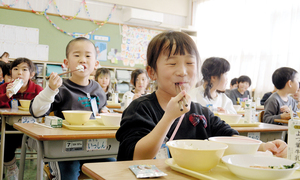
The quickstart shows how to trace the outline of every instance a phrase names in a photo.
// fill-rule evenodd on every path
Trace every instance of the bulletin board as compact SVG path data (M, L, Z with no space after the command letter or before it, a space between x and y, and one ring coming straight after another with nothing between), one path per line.
M49 47L49 56L48 61L55 62L63 62L63 59L65 59L65 48L69 41L74 38L65 34L60 32L56 29L48 22L44 16L34 14L30 12L22 11L0 8L0 24L19 26L31 28L37 28L39 31L39 44L48 45ZM107 23L92 35L98 35L95 41L91 36L91 40L96 44L99 44L100 50L107 50L107 61L100 61L101 65L107 66L126 67L121 60L113 62L108 59L112 56L116 56L117 54L121 54L122 34L120 34L122 26ZM86 20L75 19L71 21L66 21L60 17L56 16L48 15L60 28L68 32L79 33L84 33L89 32L97 28L97 25L90 22ZM144 64L137 63L132 67L137 68L145 68ZM38 59L31 59L34 60L40 60Z

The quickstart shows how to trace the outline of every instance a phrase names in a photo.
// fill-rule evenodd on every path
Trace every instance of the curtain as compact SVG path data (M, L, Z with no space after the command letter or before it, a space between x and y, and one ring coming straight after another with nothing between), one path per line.
M222 57L228 60L231 65L231 69L228 74L228 88L231 79L245 74L251 78L252 84L249 89L254 91L254 99L261 97L265 93L273 90L272 75L275 70L280 67L292 67L300 73L300 1L296 0L194 0L194 25L197 30L197 44L202 62L207 58L213 56Z

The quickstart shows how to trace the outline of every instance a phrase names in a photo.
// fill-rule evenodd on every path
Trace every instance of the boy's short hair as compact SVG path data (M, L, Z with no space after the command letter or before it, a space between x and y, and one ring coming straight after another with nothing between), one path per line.
M82 41L87 41L93 44L95 51L95 55L97 58L97 51L94 43L88 39L84 37L79 37L74 39L73 39L67 44L66 49L66 57L68 58L69 53L71 45L75 42Z
M153 69L155 72L157 68L157 60L160 54L163 53L168 53L168 56L170 56L173 49L173 46L175 46L175 50L174 54L185 55L185 52L196 56L197 65L197 69L199 72L200 57L198 52L197 47L194 41L190 36L185 33L176 31L165 31L155 36L150 42L147 49L147 65Z
M135 87L136 85L136 81L138 76L141 74L145 73L146 77L148 78L148 77L147 73L145 69L137 69L133 71L132 70L131 77L131 81Z
M251 85L251 80L248 76L242 75L244 76L240 76L237 81L239 85L240 81L241 83L246 82L250 83L249 84L250 87Z
M291 68L287 67L281 67L274 71L273 75L272 76L272 81L275 87L279 90L284 88L286 84L289 80L293 81L297 72L297 71Z
M95 77L95 81L97 81L99 77L103 77L104 75L108 75L111 80L111 76L110 71L108 68L99 68L96 70Z
M230 83L232 86L236 84L237 84L238 78L233 78Z
M28 65L29 69L29 71L30 73L35 72L36 69L34 63L30 60L26 58L22 57L20 58L18 58L14 60L11 64L10 70L17 66L18 65L22 63L26 63Z
M2 70L2 72L5 67L6 63L4 61L0 61L0 67Z

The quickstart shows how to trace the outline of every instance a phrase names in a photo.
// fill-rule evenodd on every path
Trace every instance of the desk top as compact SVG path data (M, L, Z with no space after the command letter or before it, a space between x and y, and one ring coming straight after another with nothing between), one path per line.
M29 111L23 111L18 109L4 108L0 108L0 115L11 115L26 116L31 115Z
M87 131L77 131L71 130L64 128L51 128L32 123L14 123L13 127L18 130L24 133L33 138L41 141L62 140L84 139L91 139L110 138L115 138L116 130L107 130Z
M150 160L146 160L124 161L113 162L91 163L87 163L83 164L82 169L83 172L90 177L94 179L117 179L135 180L137 179L133 173L129 168L129 166L134 165L142 164L155 165L158 169L169 175L154 179L169 179L173 180L175 179L186 180L190 180L197 179L192 177L191 177L173 170L166 164L165 163L166 159L158 159L156 160L152 159Z
M287 131L288 129L288 127L287 126L271 124L266 123L262 123L257 127L231 127L234 129L238 131L239 132L266 132L283 131Z
M288 124L289 120L279 119L274 119L274 122L286 124Z

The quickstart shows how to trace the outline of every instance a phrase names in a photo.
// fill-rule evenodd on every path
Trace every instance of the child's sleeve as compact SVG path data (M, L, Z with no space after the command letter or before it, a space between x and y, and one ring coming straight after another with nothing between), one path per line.
M47 86L44 90L39 93L31 102L30 109L31 114L35 117L40 117L47 113L51 107L51 105L54 101L56 94L60 91L54 91L49 88L49 86Z
M270 100L270 98L265 102L264 106L265 112L263 118L263 122L273 124L277 124L274 121L274 119L281 119L280 110L279 111L280 107L280 106L278 102L275 98L271 98Z

